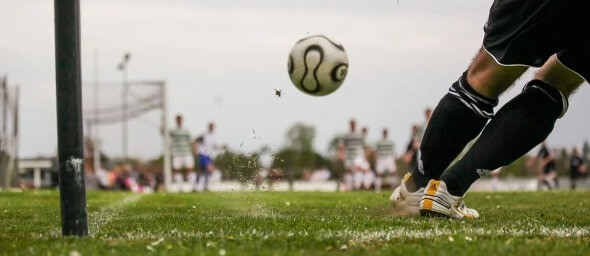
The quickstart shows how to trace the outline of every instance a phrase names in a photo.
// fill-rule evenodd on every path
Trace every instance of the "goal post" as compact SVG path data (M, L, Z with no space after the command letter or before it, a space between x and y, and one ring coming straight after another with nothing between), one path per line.
M54 0L56 85L58 149L60 202L61 212L62 236L87 236L88 232L84 175L83 131L82 118L81 77L80 30L80 5L79 0Z
M170 140L168 122L168 112L167 93L166 88L164 82L162 82L162 89L161 98L163 110L161 115L163 143L163 169L165 190L170 192L172 183L171 162L171 157Z
M7 77L0 77L0 188L8 189L17 185L18 176L16 172L18 155L19 129L18 123L19 117L19 110L18 106L19 102L19 85L9 86L7 81Z

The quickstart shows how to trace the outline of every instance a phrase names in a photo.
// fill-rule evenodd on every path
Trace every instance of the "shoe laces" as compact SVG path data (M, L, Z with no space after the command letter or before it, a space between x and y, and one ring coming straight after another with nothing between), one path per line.
M462 199L460 199L457 203L457 207L455 207L459 210L463 212L469 212L467 211L468 209L467 207L464 200Z

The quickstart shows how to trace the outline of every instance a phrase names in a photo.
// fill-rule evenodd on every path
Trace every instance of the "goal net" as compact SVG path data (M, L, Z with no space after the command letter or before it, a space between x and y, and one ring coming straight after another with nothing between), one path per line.
M108 162L117 162L121 160L149 160L164 157L162 169L165 175L168 164L168 153L167 131L166 119L167 115L165 81L129 81L125 83L120 82L104 83L84 83L82 92L84 121L86 138L85 152L87 161L92 161L93 168L100 168L109 169Z

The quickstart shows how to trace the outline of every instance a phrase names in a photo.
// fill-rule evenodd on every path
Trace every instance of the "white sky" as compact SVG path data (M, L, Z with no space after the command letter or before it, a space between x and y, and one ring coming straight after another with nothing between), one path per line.
M168 84L169 114L183 113L186 117L186 127L194 134L203 132L209 119L218 123L217 140L235 149L255 150L264 144L282 146L286 129L298 121L314 125L317 131L316 150L325 151L329 140L336 134L345 132L348 120L355 117L361 126L369 126L371 142L377 140L380 129L387 126L400 152L407 142L411 123L422 122L422 112L426 106L434 107L450 85L464 70L480 45L490 1L476 0L450 0L446 1L402 0L397 4L395 0L217 0L213 1L99 0L81 0L83 81L93 81L93 51L98 50L99 81L118 81L121 73L115 69L124 52L130 51L132 55L129 67L129 79L165 79ZM53 155L56 151L55 78L53 20L53 0L0 0L0 75L8 75L9 83L21 85L21 137L20 152L22 156ZM325 97L312 97L299 92L290 82L286 71L287 56L294 42L309 34L326 34L343 43L349 55L350 68L347 80L337 92ZM553 146L573 146L590 137L588 116L585 112L590 106L588 87L584 86L572 101L568 114L559 122L549 140ZM144 158L153 157L162 151L157 129L158 115L154 113L130 123L130 155ZM121 154L119 125L99 128L108 155ZM527 79L523 79L503 98L501 104L517 93ZM274 88L283 90L283 98L277 98L274 94ZM261 139L253 139L253 129Z

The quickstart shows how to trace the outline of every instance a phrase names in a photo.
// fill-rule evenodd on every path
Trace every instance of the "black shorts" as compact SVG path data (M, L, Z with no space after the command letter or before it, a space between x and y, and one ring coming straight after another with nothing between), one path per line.
M495 0L491 7L489 17L484 29L485 34L483 43L484 47L496 60L501 65L525 65L537 67L542 66L551 55L557 54L558 60L566 67L582 76L588 82L590 78L590 0Z
M552 172L554 172L556 171L556 167L555 162L552 161L548 163L543 167L543 174L548 174Z

